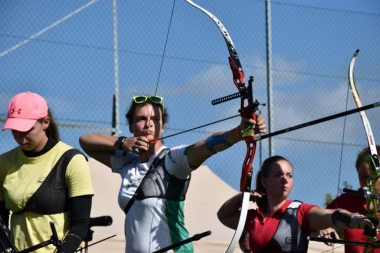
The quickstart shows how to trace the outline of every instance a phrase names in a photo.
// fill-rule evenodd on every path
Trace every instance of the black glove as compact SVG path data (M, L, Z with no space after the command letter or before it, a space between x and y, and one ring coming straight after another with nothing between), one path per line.
M79 236L71 233L69 234L67 234L63 242L62 249L62 253L71 253L76 251L79 247L82 240L81 239Z

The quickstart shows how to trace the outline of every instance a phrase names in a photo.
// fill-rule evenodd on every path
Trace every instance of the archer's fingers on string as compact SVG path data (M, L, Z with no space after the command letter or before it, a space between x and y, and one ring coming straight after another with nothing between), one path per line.
M331 239L330 234L326 231L324 230L321 236L326 239ZM330 242L324 242L325 245L330 246L333 244Z
M135 144L135 148L137 148L139 150L144 150L144 151L148 150L149 146L149 144L144 142L139 141L141 142L136 142Z
M148 138L146 136L142 136L141 135L140 140L146 143L149 143L150 142Z
M138 137L137 137L135 142L134 144L134 148L144 149L144 150L149 147L150 142L148 138L144 136L140 136Z
M261 198L262 197L262 193L261 195L260 193L255 191L251 191L250 195L251 193L251 196L253 196Z
M340 239L339 235L336 231L332 231L331 234L331 238L334 239Z
M250 196L250 200L255 202L258 199L262 198L263 194L261 194L255 191L251 191Z

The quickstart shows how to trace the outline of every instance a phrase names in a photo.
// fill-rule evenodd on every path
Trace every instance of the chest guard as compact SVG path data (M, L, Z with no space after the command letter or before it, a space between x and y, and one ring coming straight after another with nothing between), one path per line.
M172 175L168 173L165 167L165 160L170 149L164 149L161 153L157 155L146 174L142 180L135 193L130 200L124 210L126 215L133 204L135 200L141 200L149 198L160 198L168 200L177 201L184 201L189 185L191 177L184 179L179 179Z
M263 252L307 252L308 246L308 241L307 237L311 234L309 233L304 233L301 229L298 223L297 215L298 209L302 202L297 201L293 201L287 208L281 218L280 222L274 235L270 242Z
M136 191L136 200L142 200L148 198L161 198L169 200L178 201L184 201L189 185L190 181L190 177L187 179L179 179L172 175L168 173L165 167L165 159L171 159L166 156L170 149L166 149L160 153L153 162L148 171L144 177Z
M67 167L72 158L78 154L84 155L79 150L75 149L70 149L63 154L50 172L41 185L37 190L28 200L23 210L13 213L15 214L19 214L30 211L41 214L54 214L61 213L65 211L69 210L68 201L68 190L65 177Z

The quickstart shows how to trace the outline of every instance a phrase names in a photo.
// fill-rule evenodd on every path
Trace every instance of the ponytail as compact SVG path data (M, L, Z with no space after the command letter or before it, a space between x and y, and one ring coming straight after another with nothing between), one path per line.
M263 195L262 196L261 198L256 198L257 205L262 209L266 208L267 205L267 201L266 190L264 187L261 182L261 178L262 178L264 173L263 172L263 167L261 167L261 170L257 173L256 178L256 187L255 191Z
M60 139L58 128L56 123L50 110L49 108L48 111L48 116L50 119L50 123L47 129L46 130L46 134L48 138L51 138L57 141L57 142L61 140Z

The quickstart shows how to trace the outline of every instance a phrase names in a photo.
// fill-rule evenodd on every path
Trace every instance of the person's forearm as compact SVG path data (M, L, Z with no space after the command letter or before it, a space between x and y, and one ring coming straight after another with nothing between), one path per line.
M344 229L347 228L353 228L362 229L366 226L370 225L369 219L368 222L365 222L365 216L360 214L352 213L346 210L342 209L333 212L332 217L331 215L333 226L335 227Z
M234 215L239 212L241 207L243 194L241 193L239 193L237 194L225 202L220 208L217 214L219 219L222 219L230 217Z
M236 143L241 140L240 131L240 127L236 127L226 132L219 132L215 133L209 137L205 140L200 141L188 147L187 154L190 167L194 169L198 168L205 161L210 157L215 154L224 150L230 147Z
M210 149L215 152L219 152L223 151L227 149L238 142L242 140L241 131L239 126L236 127L226 132L221 132L213 134L211 138L222 139L223 141L216 142Z
M117 149L116 144L118 137L116 136L112 136L104 134L84 134L86 135L82 135L79 139L80 146L82 147L84 151L89 152L95 152L109 150L113 150Z
M371 228L373 225L369 219L367 219L362 215L350 212L346 210L342 209L323 209L316 207L311 209L308 215L309 227L313 230L320 230L325 229L329 227L346 229L347 228L359 228L363 229L365 227Z
M71 223L70 231L69 231L64 240L64 243L61 250L65 253L70 252L74 252L79 246L86 236L88 232L89 227L90 215L92 203L92 195L87 195L85 196L81 196L70 198L69 199L71 207L70 213Z

